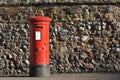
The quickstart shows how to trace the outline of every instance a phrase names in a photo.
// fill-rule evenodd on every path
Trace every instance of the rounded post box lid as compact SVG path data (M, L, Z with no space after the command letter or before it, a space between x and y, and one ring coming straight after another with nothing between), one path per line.
M52 21L52 18L41 16L33 16L28 19L30 22L48 22Z

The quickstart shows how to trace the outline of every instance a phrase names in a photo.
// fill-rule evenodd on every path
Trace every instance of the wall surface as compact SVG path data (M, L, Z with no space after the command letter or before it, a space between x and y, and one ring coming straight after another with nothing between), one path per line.
M0 4L2 5L6 5L10 4L8 5L15 4L13 5L23 4L27 4L40 3L120 3L120 0L0 0Z
M1 4L1 5L0 10L0 73L1 75L12 74L28 74L29 72L29 51L30 53L29 46L29 41L30 43L29 36L30 36L29 31L29 25L27 20L30 16L37 15L41 15L50 17L54 20L51 22L50 29L50 56L51 62L50 60L51 73L59 73L90 72L120 72L120 5L116 4L102 5L91 4L87 5L81 4L73 5L75 4L66 5L68 4L51 5L53 4L47 5L42 5L28 6L30 5L25 6L21 5L15 6L14 5L8 6ZM9 0L6 4L8 5L14 1L17 3L16 0L12 0L9 4ZM112 3L119 2L119 0L114 0L114 2L112 2L113 0L110 1ZM3 2L7 1L7 0L1 0L1 3ZM52 0L55 1L65 1L63 0ZM99 2L101 0L95 0L95 2ZM23 0L25 1L29 3L29 0ZM80 2L83 0L75 0ZM90 1L88 3L92 1L94 2L94 0L89 0ZM109 0L103 0L106 2ZM40 1L38 0L33 0L36 1ZM48 0L44 0L42 1L46 1ZM88 1L88 0L84 0L84 1Z

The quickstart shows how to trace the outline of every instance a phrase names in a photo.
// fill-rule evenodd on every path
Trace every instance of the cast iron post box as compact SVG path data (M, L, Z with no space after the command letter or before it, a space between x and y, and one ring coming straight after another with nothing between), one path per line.
M34 16L29 18L30 26L30 76L34 76L32 77L37 76L35 77L39 76L37 77L42 76L49 76L50 74L49 59L49 52L50 54L49 49L49 28L50 22L52 19L47 17L41 16Z

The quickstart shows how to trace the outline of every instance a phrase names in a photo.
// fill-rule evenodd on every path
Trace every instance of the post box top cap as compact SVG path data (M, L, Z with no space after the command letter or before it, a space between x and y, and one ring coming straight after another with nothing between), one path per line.
M52 19L48 17L40 16L33 16L28 19L30 22L48 22L52 21Z

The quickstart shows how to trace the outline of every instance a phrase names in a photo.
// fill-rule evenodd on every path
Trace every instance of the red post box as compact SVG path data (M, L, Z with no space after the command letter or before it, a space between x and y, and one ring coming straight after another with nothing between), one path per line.
M50 71L49 62L50 61L49 58L49 52L50 54L49 49L49 28L50 22L52 19L47 17L39 16L34 16L29 18L30 26L30 76L34 77L35 76L48 76L50 75Z

